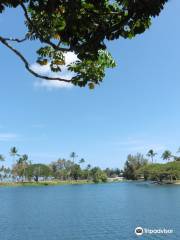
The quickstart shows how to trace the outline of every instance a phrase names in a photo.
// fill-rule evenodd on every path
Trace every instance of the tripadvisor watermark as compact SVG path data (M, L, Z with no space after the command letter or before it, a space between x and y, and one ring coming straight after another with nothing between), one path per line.
M135 229L135 233L137 236L141 236L145 234L173 234L174 232L174 230L173 229L161 228L148 228L136 227Z

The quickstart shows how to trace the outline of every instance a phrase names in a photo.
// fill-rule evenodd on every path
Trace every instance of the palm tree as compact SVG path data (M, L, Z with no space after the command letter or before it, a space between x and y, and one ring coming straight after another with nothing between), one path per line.
M82 163L82 167L83 167L83 163L85 163L85 159L83 158L82 157L79 161L80 166Z
M180 146L177 151L177 153L180 153Z
M164 160L170 161L170 160L172 156L172 154L169 150L165 150L162 155L161 158Z
M29 155L26 154L22 155L22 158L25 163L29 162L28 161L28 156Z
M5 161L5 159L3 155L1 153L0 155L0 161L3 161L1 162ZM2 171L3 173L4 169L4 166L2 165L0 169L0 173ZM1 173L0 176L1 182L3 178L3 175Z
M86 168L86 169L88 172L87 180L88 179L89 181L89 177L90 171L89 170L91 169L91 165L89 163Z
M147 156L151 158L152 163L153 163L154 158L157 154L156 151L155 153L153 149L150 149L147 154Z
M10 155L13 157L13 161L15 165L15 158L16 156L20 156L18 153L18 151L16 147L15 146L10 149Z
M89 169L90 171L91 166L89 163L87 166L88 171Z
M84 157L83 159L82 157L79 161L79 164L83 164L85 161Z
M5 157L1 154L0 155L0 161L5 161Z
M173 155L175 156L173 156L174 160L175 161L180 161L180 156ZM180 146L177 151L178 154L180 154Z
M15 146L11 148L10 151L10 155L12 156L16 156L18 152L17 148Z
M28 158L29 158L27 154L25 154L21 156L18 161L18 165L19 163L23 169L23 177L26 181L26 172L25 171L28 164Z
M75 154L77 153L73 152L70 154L70 158L74 159L73 160L73 164L74 162L76 157L77 157L79 156Z

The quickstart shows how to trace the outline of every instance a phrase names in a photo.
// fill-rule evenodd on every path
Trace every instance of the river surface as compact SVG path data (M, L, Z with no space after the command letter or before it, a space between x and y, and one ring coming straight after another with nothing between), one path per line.
M145 183L121 183L101 184L79 185L51 186L37 187L0 187L0 240L115 240L152 239L161 239L180 240L180 186L162 186ZM134 234L134 229L138 226L149 229L168 229L173 230L173 233L165 234L144 234L138 237Z

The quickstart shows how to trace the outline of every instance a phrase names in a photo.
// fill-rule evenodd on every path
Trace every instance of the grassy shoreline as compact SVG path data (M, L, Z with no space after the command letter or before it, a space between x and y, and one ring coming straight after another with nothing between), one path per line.
M8 186L12 187L11 186L15 187L20 186L48 186L65 185L75 185L86 184L90 184L94 183L93 181L81 180L69 180L65 181L48 181L32 182L0 182L0 187Z
M92 184L96 184L96 183L92 181L82 180L69 180L61 181L55 180L57 181L48 181L30 182L0 182L0 187L14 187L31 186L37 186L35 187L42 186L49 186L66 185L79 185ZM135 180L125 180L125 179L122 181L108 181L104 183L110 183L127 182L147 182L142 180L141 181ZM176 180L178 181L171 182L172 185L180 185L180 180ZM169 185L169 183L163 182L160 184L165 185ZM155 184L155 182L152 183Z
M15 187L22 186L48 186L65 185L77 185L92 184L98 184L96 183L94 181L90 180L66 180L62 181L58 180L53 180L55 181L48 181L30 182L0 182L0 187L8 186L12 187L11 186ZM104 182L99 182L100 183L114 183L128 181L126 180L121 180L113 179L115 180Z
M77 185L94 184L110 183L135 182L148 182L146 181L141 179L137 180L126 180L128 179L119 180L115 179L110 181L109 178L107 182L103 182L95 183L94 181L90 180L60 180L48 181L30 182L0 182L0 187L14 187L31 186L37 186L35 187L42 186L49 186L66 185ZM169 185L169 184L174 185L180 185L180 180L174 180L176 181L168 182L164 181L160 182L151 181L152 184Z

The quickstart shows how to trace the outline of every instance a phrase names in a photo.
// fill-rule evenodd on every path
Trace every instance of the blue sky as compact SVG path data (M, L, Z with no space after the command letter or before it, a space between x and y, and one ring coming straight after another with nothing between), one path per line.
M139 152L146 153L151 147L159 153L158 161L163 150L168 149L175 153L180 144L180 93L180 46L180 31L179 27L180 17L180 4L179 0L173 0L168 3L159 18L154 19L151 28L143 35L139 36L132 40L120 40L108 43L109 49L117 62L118 67L108 70L104 82L93 91L85 88L51 86L47 86L29 74L18 59L0 44L1 61L0 66L1 73L0 78L1 83L0 92L1 99L0 104L0 153L7 155L10 147L15 145L21 153L27 153L34 162L43 162L48 163L60 157L68 158L70 153L74 151L81 157L85 158L88 163L105 167L122 167L126 159L127 154ZM17 28L19 33L24 31L21 21L21 13L14 15L8 10L4 17L0 16L0 34L5 35L17 36ZM24 49L32 64L36 61L33 53L35 45L26 44L22 49ZM11 165L11 159L7 156L7 163Z

